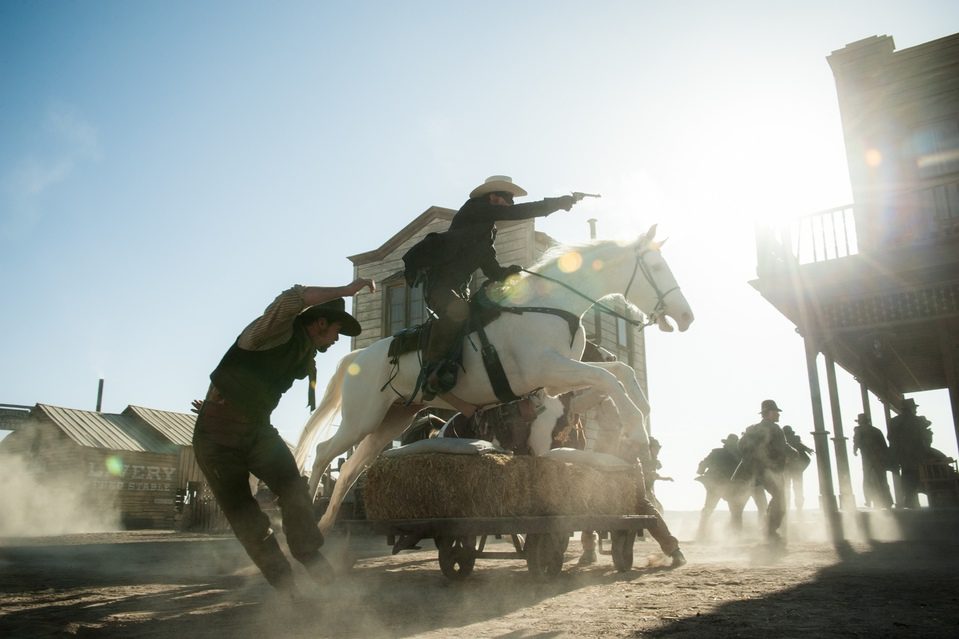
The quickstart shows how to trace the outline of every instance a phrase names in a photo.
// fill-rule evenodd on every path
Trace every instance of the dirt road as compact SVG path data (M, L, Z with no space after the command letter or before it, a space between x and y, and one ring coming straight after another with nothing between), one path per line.
M552 582L537 581L528 574L522 561L478 560L474 574L463 582L449 582L440 574L431 540L422 541L423 549L390 556L382 539L368 539L359 549L382 553L360 559L351 573L329 588L307 588L306 601L293 605L275 595L249 563L232 537L130 532L53 538L0 540L0 637L148 637L171 639L218 637L512 637L885 637L890 636L959 637L959 541L932 545L901 542L853 543L847 556L840 557L829 543L792 539L786 554L772 557L753 539L726 545L684 543L689 565L669 571L654 542L636 542L636 570L616 573L608 556L591 568L574 567L580 544L571 541L564 575Z

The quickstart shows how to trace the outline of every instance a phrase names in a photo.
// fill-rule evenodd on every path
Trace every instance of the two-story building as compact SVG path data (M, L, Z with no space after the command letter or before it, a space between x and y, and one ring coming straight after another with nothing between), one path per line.
M844 507L855 507L834 369L837 364L854 376L861 384L862 412L870 415L870 393L882 402L887 423L893 411L901 412L905 394L948 388L956 434L959 439L959 208L959 38L959 34L898 51L891 36L874 36L845 46L826 58L835 77L854 203L805 216L780 228L765 228L757 235L758 277L751 285L796 326L805 343L823 504L827 512L836 512L826 426L817 363L820 353L824 359L841 502Z

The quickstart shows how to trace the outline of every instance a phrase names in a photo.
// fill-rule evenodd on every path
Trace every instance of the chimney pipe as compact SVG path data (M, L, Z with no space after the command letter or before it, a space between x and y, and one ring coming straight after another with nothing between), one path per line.
M104 379L100 378L99 380L97 396L96 407L96 412L101 412L104 383Z
M591 218L587 220L590 228L590 239L595 241L596 237L596 226L597 218Z

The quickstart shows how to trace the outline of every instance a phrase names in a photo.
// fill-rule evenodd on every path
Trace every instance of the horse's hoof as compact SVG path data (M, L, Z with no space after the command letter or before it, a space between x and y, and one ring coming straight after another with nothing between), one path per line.
M687 561L684 555L680 549L676 549L670 556L672 560L671 568L677 568L685 565Z

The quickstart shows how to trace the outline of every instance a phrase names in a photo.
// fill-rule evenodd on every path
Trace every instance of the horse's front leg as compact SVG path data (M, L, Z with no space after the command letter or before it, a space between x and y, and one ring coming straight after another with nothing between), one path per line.
M366 433L353 431L340 426L331 438L317 444L314 462L309 480L309 487L311 498L315 502L319 486L319 482L324 472L333 460L339 455L345 452L358 443Z
M638 441L642 439L648 440L648 417L650 413L650 408L648 400L636 377L634 369L623 362L591 362L592 365L601 367L611 372L623 385L626 392L630 399L639 409L643 414L643 420L631 425L625 432L627 437ZM641 428L645 433L645 438L633 432Z
M620 419L621 426L625 432L633 434L633 439L642 446L648 447L648 435L645 428L636 428L635 424L644 424L644 414L629 397L624 386L614 374L602 367L569 359L555 352L544 354L537 369L540 373L538 379L545 387L563 390L570 390L585 387L591 387L596 391L608 397L614 404Z
M394 421L384 423L381 427L368 435L361 441L354 452L347 460L342 467L327 508L319 523L320 530L324 535L331 529L336 520L337 514L349 488L353 485L358 477L383 449L386 445L405 430L407 425Z

